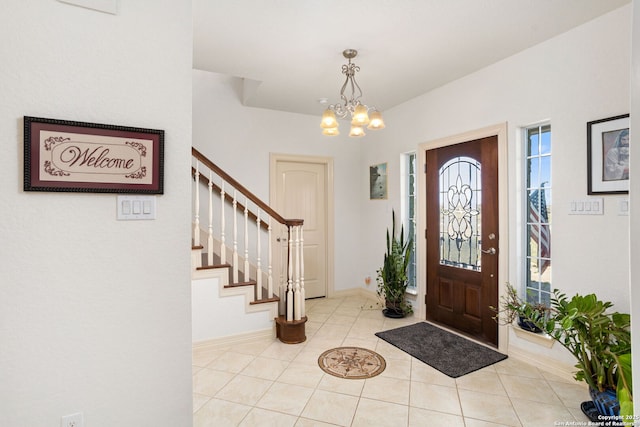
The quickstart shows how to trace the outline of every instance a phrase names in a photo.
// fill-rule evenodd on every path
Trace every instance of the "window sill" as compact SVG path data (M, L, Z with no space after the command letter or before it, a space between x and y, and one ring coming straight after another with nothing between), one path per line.
M405 293L408 294L415 296L419 295L418 294L418 293L417 289L406 289Z
M524 330L517 326L513 326L512 328L514 332L517 337L536 344L547 348L551 348L555 342L553 338L546 334L529 332Z

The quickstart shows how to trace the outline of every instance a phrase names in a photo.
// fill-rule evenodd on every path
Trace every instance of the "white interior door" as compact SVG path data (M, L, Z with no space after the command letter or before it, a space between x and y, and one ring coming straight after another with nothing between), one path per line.
M272 207L286 219L303 219L304 282L306 298L327 297L328 259L328 167L326 161L321 160L294 160L276 158L272 165L276 169L271 181L272 193ZM282 259L286 260L287 254L286 235L281 235L280 249ZM282 273L286 278L286 272Z

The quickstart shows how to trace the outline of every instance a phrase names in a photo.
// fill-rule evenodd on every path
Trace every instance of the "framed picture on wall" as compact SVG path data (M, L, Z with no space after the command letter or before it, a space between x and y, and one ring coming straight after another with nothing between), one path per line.
M387 199L387 163L383 163L375 165L369 167L370 175L370 200L380 200Z
M629 114L587 122L588 194L621 194L628 193L629 187Z
M164 140L164 131L113 125L68 121L62 120L24 116L24 191L117 193L163 194Z

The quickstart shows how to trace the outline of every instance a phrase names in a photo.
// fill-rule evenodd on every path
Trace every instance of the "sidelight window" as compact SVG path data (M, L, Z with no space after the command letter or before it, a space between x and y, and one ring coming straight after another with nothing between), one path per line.
M412 238L412 246L411 257L409 262L407 275L408 277L408 284L407 289L411 292L417 292L417 282L416 253L417 243L416 235L417 199L416 152L411 152L403 155L403 166L404 170L402 188L403 186L403 222L408 238Z
M551 174L551 126L547 124L530 127L525 129L526 159L525 158L526 190L524 200L525 207L524 212L526 225L525 232L525 240L526 252L524 269L526 298L529 302L549 305L551 293L551 220L552 213L551 198L552 185Z

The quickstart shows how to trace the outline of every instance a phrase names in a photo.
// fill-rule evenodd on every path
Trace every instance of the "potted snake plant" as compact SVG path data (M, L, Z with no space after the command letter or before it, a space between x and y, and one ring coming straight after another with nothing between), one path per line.
M386 239L386 250L382 267L377 270L377 295L385 300L385 309L383 309L383 314L388 317L392 317L396 318L403 317L413 312L412 307L407 301L405 295L408 284L407 272L412 250L412 239L405 240L403 225L398 236L396 230L395 212L393 210L392 215L392 227L391 232L387 228Z

